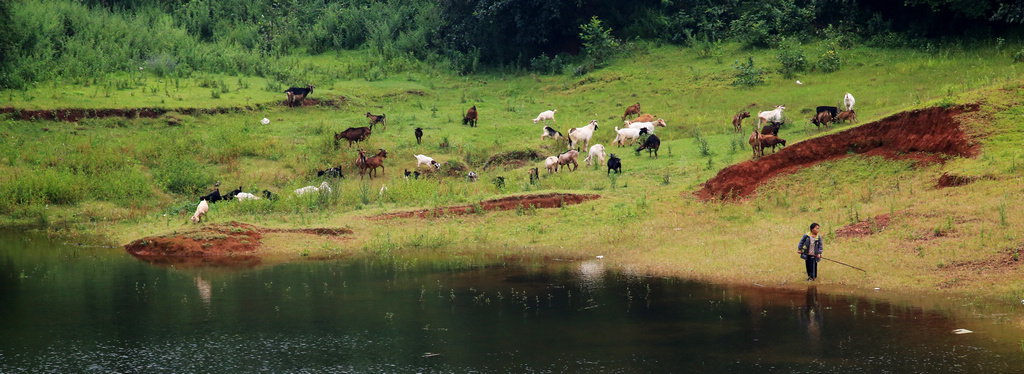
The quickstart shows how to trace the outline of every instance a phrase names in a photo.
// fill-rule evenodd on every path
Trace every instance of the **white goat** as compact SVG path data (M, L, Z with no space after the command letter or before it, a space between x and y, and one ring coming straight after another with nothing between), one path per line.
M654 129L656 126L661 127L667 127L663 119L658 119L657 121L651 122L636 122L628 124L626 127L631 128L646 128L649 134L654 134Z
M551 156L545 159L545 167L548 171L550 173L557 172L559 164L558 161L558 157L556 156Z
M541 121L544 121L545 126L546 124L546 120L550 119L551 120L555 123L556 123L554 116L557 111L558 110L549 110L540 113L537 118L533 119L533 121L535 124Z
M588 147L593 135L598 128L598 124L597 120L592 120L588 125L577 128L573 128L568 131L568 139L569 137L568 149L572 149L576 147L580 141L584 142L584 147Z
M429 167L433 167L440 170L441 164L436 161L430 157L421 154L419 155L413 155L417 160L416 168L418 169L421 165L426 165Z
M236 199L240 201L251 200L256 200L261 199L253 194L244 192L241 192L235 195Z
M598 165L604 165L605 161L605 149L603 145L599 144L594 144L596 145L590 147L588 156L583 160L589 165L591 165L591 161L593 158Z
M846 110L849 111L853 110L854 104L855 104L855 100L852 94L848 92L845 96L844 99L844 103L846 107Z
M301 188L295 190L295 193L299 196L309 193L316 192L323 192L330 193L332 192L327 182L325 181L319 187L312 186L308 186Z
M206 200L201 200L197 207L197 208L193 216L190 218L192 222L197 224L201 222L203 215L207 214L209 210L209 206Z
M775 110L769 111L765 111L759 112L758 117L758 128L760 128L762 121L766 124L770 122L782 122L782 111L786 109L783 105L778 105Z
M647 128L643 127L637 128L626 128L620 129L616 126L615 130L617 134L616 138L611 142L620 146L624 145L627 140L629 141L629 145L633 145L636 140L643 134L648 133Z

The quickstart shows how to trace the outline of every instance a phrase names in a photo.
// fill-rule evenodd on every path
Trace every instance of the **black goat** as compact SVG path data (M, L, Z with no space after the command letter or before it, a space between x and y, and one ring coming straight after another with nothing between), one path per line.
M375 124L382 124L384 130L386 130L386 114L374 115L367 111L366 116L369 120L371 130Z
M318 171L317 176L322 177L326 175L329 178L344 178L342 170L340 166Z
M492 182L496 187L500 189L505 187L505 181L504 177L500 176L499 176L495 178L494 178Z
M307 96L313 92L314 86L309 84L306 88L298 87L291 87L287 90L283 92L287 94L287 102L289 106L294 106L294 104L298 102L301 107L302 102Z
M200 200L205 200L209 203L215 203L223 199L219 191L219 188L215 188L214 191L206 195L200 197Z
M622 171L621 160L615 154L611 154L607 162L608 170L608 175L613 169L620 175Z
M276 201L279 197L277 195L268 190L263 190L262 193L264 197L268 200Z
M642 145L636 150L637 154L641 151L645 149L649 151L649 158L652 150L653 150L654 156L657 160L658 156L657 153L660 147L660 139L655 135L651 133L646 139Z
M414 133L417 141L417 144L421 144L421 140L423 135L423 131L422 128L418 128L420 127L416 128Z
M770 122L770 124L762 127L760 134L763 135L769 135L778 136L779 130L781 128L782 122Z
M240 187L239 185L238 189L231 191L222 197L225 200L234 200L237 194L241 193L242 191L241 185Z
M824 111L828 111L832 117L832 118L836 118L838 116L839 112L839 108L834 106L817 106L815 114L820 113Z

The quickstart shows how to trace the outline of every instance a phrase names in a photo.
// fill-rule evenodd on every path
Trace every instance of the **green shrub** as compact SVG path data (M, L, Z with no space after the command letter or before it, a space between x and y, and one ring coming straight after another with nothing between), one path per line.
M579 26L580 30L579 36L583 43L584 51L587 56L594 64L599 66L619 51L620 42L611 35L612 30L602 26L602 21L595 16L587 23Z
M816 64L819 70L826 73L831 73L840 70L841 61L838 53L835 47L830 45L825 47Z
M780 43L778 51L777 58L781 65L779 71L784 77L789 78L794 77L796 73L805 71L809 65L803 50L800 46L799 41L791 38L784 38Z
M763 83L765 73L762 69L755 67L753 58L748 56L748 61L745 63L741 63L738 59L734 62L733 67L737 72L732 85L737 86L741 86L752 87Z
M181 194L193 195L204 190L214 182L213 174L205 164L199 162L196 156L180 150L169 154L157 161L157 167L153 172L154 178L159 185L168 191Z

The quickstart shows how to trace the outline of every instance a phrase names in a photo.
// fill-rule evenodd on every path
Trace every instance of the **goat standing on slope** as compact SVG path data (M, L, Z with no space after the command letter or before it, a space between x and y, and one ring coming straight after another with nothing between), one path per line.
M549 110L540 113L537 118L533 119L533 121L535 124L542 121L546 126L546 120L549 120L548 119L552 120L554 124L557 124L555 120L554 116L557 111L558 110Z
M569 129L568 133L569 141L568 148L572 149L577 147L579 142L584 142L584 147L588 147L589 143L598 127L598 123L597 120L593 120L587 125L582 127Z
M849 111L853 110L854 104L855 104L855 100L852 94L848 92L844 97L844 103L846 107L846 110Z
M598 165L604 165L605 161L605 149L603 145L599 144L596 144L590 147L588 156L584 160L588 165L592 165L590 160L594 160Z

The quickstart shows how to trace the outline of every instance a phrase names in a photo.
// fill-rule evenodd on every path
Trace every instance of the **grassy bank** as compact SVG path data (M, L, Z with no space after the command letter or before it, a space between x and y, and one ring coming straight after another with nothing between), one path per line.
M697 51L650 45L587 76L486 75L450 76L425 68L378 79L350 77L316 84L313 98L340 100L337 106L289 108L280 105L283 88L254 77L211 76L172 81L149 76L107 78L128 83L77 85L47 82L27 91L0 92L16 108L243 107L257 102L266 106L226 114L189 116L177 114L155 119L89 119L74 123L3 119L0 149L0 209L6 224L41 223L60 230L103 233L121 244L145 236L185 231L197 197L220 180L223 193L240 185L246 191L270 190L283 196L278 202L216 203L208 222L242 221L270 227L344 226L355 231L352 241L267 239L271 252L382 256L481 256L499 261L527 257L587 257L599 255L621 266L643 273L779 285L803 281L795 244L810 222L821 222L826 233L826 255L870 270L867 274L823 263L821 282L839 287L923 290L987 296L1019 304L1024 293L1016 259L1021 248L1020 165L1019 105L1021 81L1010 56L994 47L929 53L859 47L840 51L844 68L834 73L810 72L791 78L769 73L765 84L751 88L735 87L733 62L752 56L759 67L777 68L773 54L726 45L713 57L699 57ZM692 195L699 185L723 168L751 157L745 134L734 134L729 120L738 110L760 111L784 104L789 121L780 134L791 143L856 125L817 130L807 121L816 105L837 105L846 91L855 94L861 124L912 108L980 102L981 109L958 118L980 146L980 157L924 165L911 161L855 156L821 164L769 182L753 196L736 202L702 202ZM582 166L578 172L543 175L538 184L529 184L527 169L542 166L542 160L512 160L484 169L491 156L528 149L544 157L562 152L564 144L540 140L541 126L530 121L541 111L555 108L560 131L598 119L597 143L608 145L625 107L639 101L645 111L665 119L669 127L656 130L663 143L658 160L623 149L608 149L623 158L623 176L607 176L605 169ZM602 199L565 208L520 210L430 219L367 220L363 217L399 210L473 203L501 196L551 191L601 194ZM365 112L388 113L388 130L377 130L362 147L388 149L386 177L361 180L351 167L356 148L334 144L332 133L366 124ZM893 215L893 222L881 232L861 238L837 238L838 228L883 214ZM346 178L332 181L332 194L298 198L289 191L322 182L315 171L345 164ZM401 178L401 170L415 168L414 154L426 154L445 164L441 172L419 181ZM324 72L342 68L361 57L356 53L305 58ZM982 179L964 187L937 189L935 180L945 172ZM481 117L477 129L460 125L463 112L476 104ZM412 131L419 126L427 132L422 145L416 144ZM481 175L474 184L461 177L469 169ZM501 175L507 182L502 188L490 182Z

